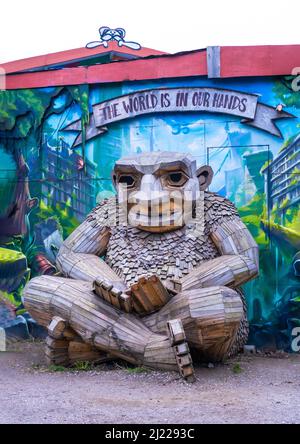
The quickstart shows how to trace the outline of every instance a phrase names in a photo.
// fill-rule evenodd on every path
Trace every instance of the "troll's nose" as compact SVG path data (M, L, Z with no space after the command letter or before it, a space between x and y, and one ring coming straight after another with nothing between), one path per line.
M163 190L161 184L160 180L151 174L145 174L142 178L140 185L140 189L137 191L131 194L130 199L130 203L141 203L139 204L151 202L153 205L156 201L159 203L167 199L169 193Z

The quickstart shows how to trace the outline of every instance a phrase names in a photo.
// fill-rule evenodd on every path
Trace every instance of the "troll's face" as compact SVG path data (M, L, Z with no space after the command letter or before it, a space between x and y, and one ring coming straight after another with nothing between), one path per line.
M143 230L153 232L165 232L174 230L185 225L191 216L196 201L199 197L200 191L204 191L210 185L213 175L212 169L208 166L203 166L197 169L195 160L190 156L183 153L167 152L154 152L123 158L116 162L113 172L113 180L118 193L119 201L128 214L128 223Z

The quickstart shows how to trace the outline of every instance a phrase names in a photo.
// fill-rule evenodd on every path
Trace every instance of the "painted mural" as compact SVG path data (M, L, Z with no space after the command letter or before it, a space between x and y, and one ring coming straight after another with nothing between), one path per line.
M209 163L215 172L211 189L233 201L260 248L260 276L245 286L251 327L249 341L260 347L277 348L291 351L292 329L300 326L300 94L291 88L291 78L237 79L213 81L199 78L168 81L125 83L121 84L8 91L0 91L0 326L27 335L37 331L37 327L23 309L21 296L23 287L29 278L41 274L56 274L55 258L63 239L82 221L95 204L114 193L110 172L115 161L125 155L150 151L186 151L196 157L199 165ZM149 91L149 98L143 92L144 101L134 101L140 91ZM203 95L193 100L197 91ZM160 102L155 105L152 96ZM97 112L102 111L102 121ZM122 110L115 104L123 104Z

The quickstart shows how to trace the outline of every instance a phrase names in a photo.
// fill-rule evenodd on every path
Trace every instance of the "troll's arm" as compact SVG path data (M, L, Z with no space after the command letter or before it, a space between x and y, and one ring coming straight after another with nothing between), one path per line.
M211 194L207 199L205 207L206 212L205 217L206 224L205 229L221 256L208 261L198 266L188 275L179 281L174 283L174 290L181 291L186 289L216 286L227 286L235 288L245 283L258 275L259 262L258 257L258 246L245 225L240 218L234 205L226 199Z
M97 206L82 224L65 240L59 251L57 258L57 268L62 272L64 276L76 279L90 281L94 281L100 278L115 282L121 281L114 271L99 257L105 254L109 241L111 233L108 214L110 206L114 204L109 201Z

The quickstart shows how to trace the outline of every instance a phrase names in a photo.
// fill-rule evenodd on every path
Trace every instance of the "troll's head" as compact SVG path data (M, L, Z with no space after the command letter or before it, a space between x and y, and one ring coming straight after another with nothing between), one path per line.
M116 162L113 172L113 181L118 193L119 202L127 211L129 224L149 232L164 232L171 231L183 226L191 216L200 192L207 189L213 179L213 172L210 166L204 165L197 169L195 160L188 154L173 152L150 152L123 158Z

